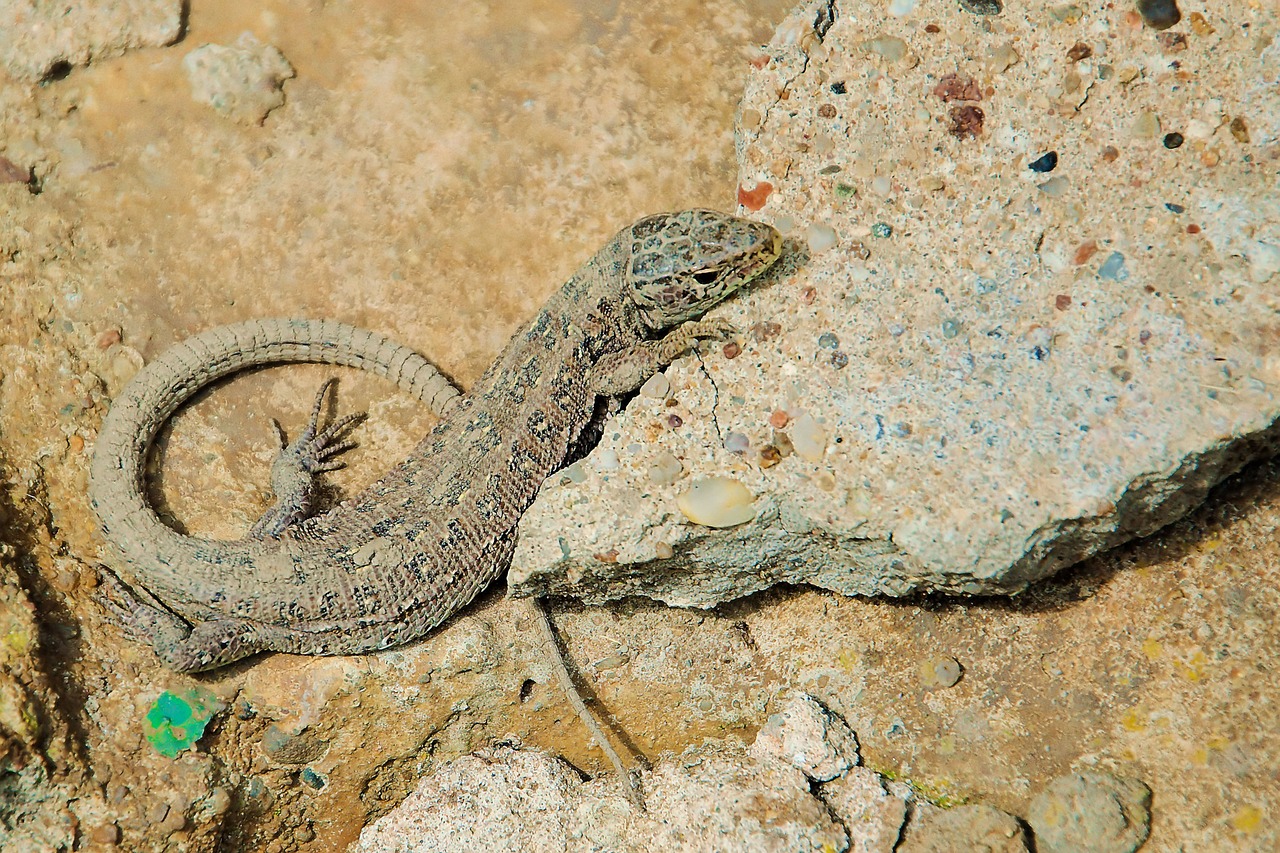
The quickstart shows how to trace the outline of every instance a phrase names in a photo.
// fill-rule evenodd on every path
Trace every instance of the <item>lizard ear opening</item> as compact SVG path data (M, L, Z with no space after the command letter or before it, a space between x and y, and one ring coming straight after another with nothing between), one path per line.
M693 279L698 283L702 285L708 285L714 282L719 277L719 271L713 270L704 270L693 274Z

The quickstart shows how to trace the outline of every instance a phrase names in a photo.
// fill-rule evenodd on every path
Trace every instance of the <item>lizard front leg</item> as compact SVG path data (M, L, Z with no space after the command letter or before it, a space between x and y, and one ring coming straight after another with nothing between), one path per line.
M357 446L354 441L343 440L350 430L366 418L366 413L360 412L343 416L322 429L320 425L326 394L337 380L329 378L318 392L307 426L293 442L288 442L279 421L272 420L280 440L280 450L272 466L271 482L276 501L259 519L250 530L249 537L258 539L276 537L287 528L311 516L317 475L344 467L344 463L333 458Z
M703 339L723 339L732 336L736 330L728 321L717 319L686 322L657 341L645 341L623 350L609 354L598 360L591 370L589 379L591 388L599 395L613 396L633 392L650 377L684 353L692 349Z

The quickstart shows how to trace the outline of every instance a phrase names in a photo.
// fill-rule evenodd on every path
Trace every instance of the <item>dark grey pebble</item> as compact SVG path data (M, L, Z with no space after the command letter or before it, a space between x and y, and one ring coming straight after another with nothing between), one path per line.
M1033 171L1039 173L1046 173L1054 170L1058 163L1058 155L1056 151L1049 151L1029 164L1029 168Z
M1137 0L1137 9L1146 24L1156 30L1163 30L1173 26L1181 20L1181 13L1177 6L1176 0Z

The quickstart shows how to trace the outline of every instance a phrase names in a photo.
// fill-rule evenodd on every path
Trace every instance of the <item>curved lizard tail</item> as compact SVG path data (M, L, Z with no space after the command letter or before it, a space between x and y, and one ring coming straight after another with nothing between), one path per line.
M182 564L181 556L196 548L208 548L213 543L180 534L163 523L145 500L142 483L147 453L156 433L174 411L203 387L223 377L253 366L292 362L311 362L347 366L376 373L427 404L437 416L450 410L460 396L458 390L432 364L416 352L377 333L335 321L285 318L256 320L217 327L171 347L137 373L116 398L102 424L93 453L88 494L104 535L142 582L156 585L158 594L183 585L169 574Z

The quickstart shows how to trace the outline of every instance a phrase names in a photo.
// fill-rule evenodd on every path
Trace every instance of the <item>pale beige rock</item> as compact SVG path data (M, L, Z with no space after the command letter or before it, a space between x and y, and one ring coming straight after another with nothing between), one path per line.
M293 67L275 46L261 43L252 33L245 32L230 46L206 44L190 52L182 61L191 85L193 98L212 107L222 115L249 124L261 124L269 113L284 104L283 82L295 76Z
M31 82L59 71L59 66L79 66L96 59L118 55L134 48L163 46L173 42L181 36L182 3L177 0L101 0L97 2L40 2L36 0L0 0L0 63L14 76Z
M1200 503L1212 485L1280 445L1280 361L1274 346L1280 212L1270 157L1227 127L1222 96L1239 80L1276 79L1280 53L1236 28L1192 40L1174 64L1153 57L1128 84L1112 73L1111 56L1151 56L1153 32L1099 9L1064 23L1047 14L1003 15L984 31L956 6L892 18L846 3L830 24L827 3L806 3L782 25L748 84L741 111L759 117L738 127L741 198L758 217L807 235L818 224L842 237L822 253L794 245L776 274L717 311L743 329L743 353L730 360L716 353L675 364L667 374L689 416L680 432L645 430L658 407L637 399L600 447L622 459L620 468L563 488L553 480L524 519L510 584L512 594L565 593L592 603L637 594L675 605L708 607L780 583L806 583L845 594L1012 593L1100 551L1154 531ZM672 487L653 487L628 457L666 450L680 457L690 478L730 470L756 498L753 522L721 533L678 523ZM770 412L803 413L786 432L796 452L771 464L724 452L724 435L757 449L770 441ZM680 573L647 569L659 540L683 555ZM993 72L979 59L1013 39L1020 61ZM1232 21L1275 17L1241 1L1218 11ZM591 542L624 542L614 563L595 562ZM920 195L908 189L943 174L943 189ZM897 61L896 38L920 61Z
M921 810L908 826L897 849L898 853L952 853L956 851L981 851L985 853L1026 853L1029 849L1024 829L1015 817L990 805L977 804L959 806L948 809L929 808Z

